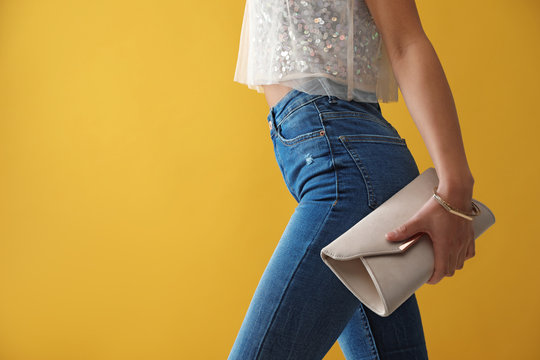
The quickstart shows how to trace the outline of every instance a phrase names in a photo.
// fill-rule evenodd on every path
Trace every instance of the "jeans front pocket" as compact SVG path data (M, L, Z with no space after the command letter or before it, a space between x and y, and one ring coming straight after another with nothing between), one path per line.
M273 133L281 143L287 146L291 146L301 142L320 137L325 136L325 130L320 118L317 108L314 105L312 100L295 109L281 119L278 118L274 125Z
M415 161L407 146L405 139L399 136L368 134L339 135L339 140L353 160L358 170L361 174L368 196L368 206L374 209L376 208L418 175L418 169Z

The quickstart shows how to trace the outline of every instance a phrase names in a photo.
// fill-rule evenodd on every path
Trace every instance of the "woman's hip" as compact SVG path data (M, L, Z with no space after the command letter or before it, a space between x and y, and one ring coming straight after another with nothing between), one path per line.
M348 201L359 202L374 209L418 175L419 171L405 140L391 124L383 117L378 103L347 101L330 96L320 95L312 95L293 89L271 108L267 118L276 158L285 182L293 197L298 201L310 201L331 202L334 206L338 202Z

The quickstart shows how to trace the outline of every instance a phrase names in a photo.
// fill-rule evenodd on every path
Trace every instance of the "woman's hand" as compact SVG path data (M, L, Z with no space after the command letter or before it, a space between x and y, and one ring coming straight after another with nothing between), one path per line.
M427 283L436 284L446 276L453 276L456 269L463 269L464 261L475 256L475 248L474 233L471 221L449 212L440 205L435 198L431 197L420 210L395 230L396 234L387 233L386 238L390 241L402 241L418 233L427 233L432 240L434 252L434 271ZM443 199L459 209L468 212L472 212L472 196L451 196L446 192L437 191ZM462 205L469 204L469 206Z

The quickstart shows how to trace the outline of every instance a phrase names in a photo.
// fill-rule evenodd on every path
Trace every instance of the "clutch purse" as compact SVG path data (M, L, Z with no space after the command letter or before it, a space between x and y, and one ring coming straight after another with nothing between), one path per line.
M425 204L433 194L433 188L438 185L438 178L434 168L430 167L393 195L349 229L322 249L320 253L322 259L342 282L362 303L374 312L383 317L388 316L394 311L431 277L434 269L434 256L432 242L427 233L421 233L402 241L390 241L385 239L385 234L405 222ZM475 199L471 199L481 212L472 219L475 239L495 222L495 217L488 207Z

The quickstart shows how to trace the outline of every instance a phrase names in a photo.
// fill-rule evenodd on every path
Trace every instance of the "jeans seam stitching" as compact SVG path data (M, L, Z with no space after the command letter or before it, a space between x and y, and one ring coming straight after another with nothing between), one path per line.
M276 132L278 139L286 146L293 146L301 142L316 138L322 136L321 133L320 135L321 130L317 130L312 132L300 135L296 137L291 139L287 139L282 136L279 132Z
M324 135L326 139L330 153L330 158L331 156L333 171L334 169L335 185L336 191L335 198L334 203L333 201L332 206L334 206L338 203L339 197L339 181L334 156L332 149L331 142L328 136L327 130L323 120L321 112L319 108L316 103L317 102L312 102L315 107L319 115L319 119L322 127L324 130Z
M422 348L426 347L427 344L424 342L421 343L416 345L404 347L399 349L391 350L384 353L388 354L397 353L404 351L402 350L409 350L413 349Z
M280 122L275 125L278 126L289 117L293 113L302 107L307 105L311 103L320 98L325 97L325 95L321 95L314 98L310 99L304 103L301 104L294 108L286 114Z
M327 211L316 232L311 242L307 246L301 259L300 259L295 267L294 271L291 275L290 279L286 287L281 295L279 302L275 309L269 324L266 329L262 339L259 345L259 347L255 356L255 360L259 359L260 353L263 347L269 331L273 324L276 316L280 307L294 276L298 270L300 266L311 249L313 245L314 241L320 233L323 226L327 221L330 214L334 206L330 206Z
M275 149L275 152L279 167L282 172L282 175L284 179L285 184L288 190L296 201L298 204L299 200L297 196L289 184L287 173L284 166L282 165L282 161L280 156L279 153L279 149Z
M361 135L357 134L350 134L346 135L341 135L346 137L348 141L355 142L385 142L394 143L400 145L406 145L406 139L400 136L376 135L371 135L365 134Z
M364 319L363 323L365 327L369 333L368 339L369 339L371 345L371 349L374 356L375 355L375 360L380 360L380 357L377 348L375 344L375 340L370 326L369 321L365 313L364 305L360 303L360 307L362 314L362 316Z
M377 201L367 170L364 166L357 153L351 148L346 145L346 136L340 136L339 139L349 155L350 155L357 168L360 172L364 180L364 185L365 183L368 199L368 206L373 209L377 207Z
M374 122L378 124L387 127L385 128L394 129L385 121L387 120L382 120L378 117L376 115L368 114L360 112L348 111L341 112L337 111L338 112L323 112L323 116L327 119L345 119L351 117Z

